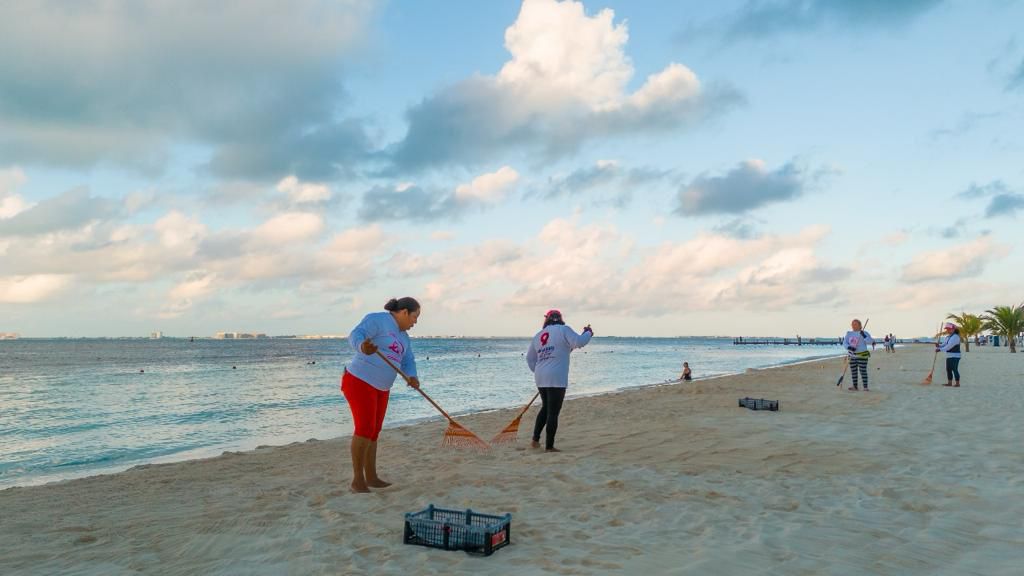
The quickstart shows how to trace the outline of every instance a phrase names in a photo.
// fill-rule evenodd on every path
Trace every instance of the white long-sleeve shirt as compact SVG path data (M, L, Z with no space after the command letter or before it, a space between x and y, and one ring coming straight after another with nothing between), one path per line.
M960 347L961 340L959 335L955 333L949 335L943 343L939 347L940 350L946 353L946 357L951 358L961 358Z
M867 346L875 341L868 332L862 330L860 331L851 331L847 332L844 338L844 347L847 348L849 356L853 356L866 357L870 356ZM848 350L852 347L854 350Z
M384 355L410 377L417 376L415 360L408 333L400 330L397 323L389 311L368 314L352 331L349 337L349 342L356 354L346 369L355 376L382 391L390 390L397 376L396 372L376 354L366 355L360 349L361 343L368 338L375 344Z
M554 324L544 328L533 337L526 357L528 366L534 374L537 388L567 388L571 351L584 346L589 342L593 333L589 331L579 334L566 325Z

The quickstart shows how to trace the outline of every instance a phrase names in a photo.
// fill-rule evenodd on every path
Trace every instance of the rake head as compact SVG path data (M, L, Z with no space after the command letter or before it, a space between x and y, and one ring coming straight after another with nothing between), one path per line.
M927 375L921 383L923 385L929 385L932 383L933 375L933 371Z
M491 444L509 444L517 442L518 432L522 416L520 416L513 421L508 425L491 440Z
M482 450L486 450L490 449L490 445L468 429L453 420L449 420L448 428L445 431L442 441L442 446L448 447L467 448L474 448Z

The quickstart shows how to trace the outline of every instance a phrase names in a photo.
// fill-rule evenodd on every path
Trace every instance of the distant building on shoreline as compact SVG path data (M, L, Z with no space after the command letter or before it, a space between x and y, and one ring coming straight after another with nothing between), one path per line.
M9 332L0 332L0 340L16 340L21 336L17 333Z
M229 332L218 332L214 335L214 339L264 339L269 337L264 333L251 333Z
M163 335L162 331L155 331L150 334L150 339L162 339Z

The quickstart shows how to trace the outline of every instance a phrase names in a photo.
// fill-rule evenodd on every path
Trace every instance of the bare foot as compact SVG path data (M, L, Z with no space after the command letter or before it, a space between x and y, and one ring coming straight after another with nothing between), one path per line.
M350 487L350 491L354 493L370 493L369 487L365 483L361 484L357 483L354 480Z
M368 487L375 488L384 488L388 487L392 485L392 483L383 480L379 478L369 479L366 481Z
M540 448L540 444L539 441L531 441L531 448L538 449L536 448Z
M560 449L556 448L548 448L544 451L549 452L562 452Z

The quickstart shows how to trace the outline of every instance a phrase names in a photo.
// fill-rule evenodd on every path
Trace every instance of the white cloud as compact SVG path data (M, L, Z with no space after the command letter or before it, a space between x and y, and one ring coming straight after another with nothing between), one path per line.
M287 196L293 204L308 204L325 202L331 199L332 195L330 188L325 184L306 182L301 182L295 175L290 175L278 182L276 189Z
M0 170L0 219L10 218L27 209L31 206L20 196L16 192L27 180L25 173L18 167L11 168Z
M320 234L324 228L324 221L321 215L309 212L289 212L271 218L256 228L252 234L255 241L267 244L288 243L308 240Z
M707 91L690 68L675 62L648 77L636 92L627 91L636 69L624 50L629 37L626 22L614 23L614 12L607 8L590 17L580 1L525 0L516 21L505 31L505 45L511 57L495 76L475 76L444 89L408 110L410 124L405 138L390 150L398 168L418 168L451 162L474 164L486 160L506 148L519 147L551 157L570 153L589 140L628 134L676 130L733 104L740 98L731 90Z
M658 246L640 246L634 238L609 225L580 225L562 218L550 221L536 237L521 244L498 240L470 249L457 249L447 254L433 254L436 268L428 269L427 296L436 305L482 300L490 290L503 294L503 304L513 310L563 306L615 314L656 315L685 311L719 309L724 306L776 311L801 303L835 302L842 298L837 286L850 272L846 268L830 266L818 259L814 251L829 232L826 226L811 226L794 235L767 235L752 239L704 232L685 242L667 242Z
M37 275L0 277L0 303L11 304L22 304L40 302L51 298L67 287L71 279L71 275L53 274L39 274Z
M195 217L189 217L178 211L171 211L156 221L153 225L153 229L156 233L160 243L164 248L183 251L190 254L195 252L200 242L207 234L207 227ZM123 236L128 231L120 231Z
M914 283L948 280L979 276L990 262L1004 257L1010 253L1010 246L995 243L987 236L948 249L923 252L917 255L903 267L902 278L905 282Z
M519 173L515 170L508 166L504 166L495 172L483 174L475 178L469 183L459 185L455 191L455 196L458 201L476 201L493 204L501 202L506 196L510 189L519 179Z

